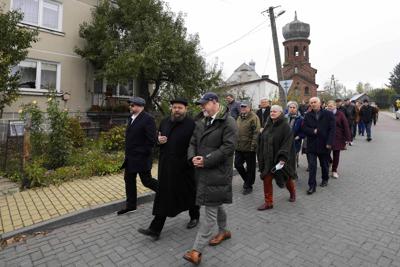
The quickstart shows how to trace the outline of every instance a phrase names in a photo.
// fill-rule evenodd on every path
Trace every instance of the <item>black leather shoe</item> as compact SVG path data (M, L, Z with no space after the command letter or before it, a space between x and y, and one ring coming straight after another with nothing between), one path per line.
M326 187L328 185L328 181L322 181L320 185L322 187Z
M117 212L117 215L122 215L128 213L134 212L137 210L135 209L130 209L127 208L123 209Z
M197 226L199 222L199 220L197 219L191 219L188 223L186 227L187 229L191 229Z
M159 239L160 233L158 233L148 228L148 229L139 228L138 231L140 233L144 235L152 237L155 241Z
M251 188L247 188L243 189L242 195L243 193L243 195L247 195L251 193L252 193L253 189Z
M308 195L310 195L316 192L316 189L314 188L309 188L307 192Z

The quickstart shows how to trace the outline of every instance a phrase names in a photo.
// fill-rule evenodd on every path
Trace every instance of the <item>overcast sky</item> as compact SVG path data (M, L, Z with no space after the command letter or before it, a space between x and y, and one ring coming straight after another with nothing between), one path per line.
M199 33L203 54L210 63L216 60L223 66L224 78L228 78L231 74L240 64L254 60L256 64L256 71L260 76L266 74L276 81L276 76L271 33L268 16L262 16L261 12L271 6L281 5L276 14L281 10L287 11L277 19L277 26L282 62L283 60L283 44L282 27L294 19L294 12L297 11L299 20L310 24L311 29L310 38L310 61L312 66L318 70L316 79L321 89L325 82L329 81L332 74L349 89L354 89L358 81L371 83L373 87L381 87L388 83L388 78L395 65L400 62L400 0L362 1L338 0L332 1L310 0L270 0L250 0L246 1L234 0L166 0L172 11L186 14L185 20L189 33ZM263 24L249 35L229 46L214 53L210 53L242 36L260 24Z

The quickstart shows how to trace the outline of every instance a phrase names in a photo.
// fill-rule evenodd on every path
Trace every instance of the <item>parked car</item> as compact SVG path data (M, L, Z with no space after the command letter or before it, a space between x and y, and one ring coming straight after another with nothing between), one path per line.
M400 109L398 109L395 113L395 115L396 119L400 119Z

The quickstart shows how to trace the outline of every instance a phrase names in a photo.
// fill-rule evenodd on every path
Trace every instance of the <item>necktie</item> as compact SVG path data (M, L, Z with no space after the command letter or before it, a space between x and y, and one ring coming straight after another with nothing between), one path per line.
M211 117L207 117L206 120L206 125L207 127L211 126L212 122L212 118Z

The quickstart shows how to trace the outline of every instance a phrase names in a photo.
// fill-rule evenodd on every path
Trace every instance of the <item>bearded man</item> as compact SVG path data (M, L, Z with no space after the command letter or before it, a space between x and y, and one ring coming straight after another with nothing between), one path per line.
M189 210L190 220L186 227L191 228L195 227L198 223L199 217L199 206L195 206L196 190L196 186L194 176L194 169L187 159L187 154L189 143L195 127L195 123L193 119L187 116L187 100L182 98L177 98L171 101L171 115L161 121L159 129L158 141L160 148L158 171L159 188L156 194L153 207L153 212L154 218L148 229L139 229L138 231L143 234L151 237L156 241L159 237L165 223L167 217L174 217L183 211Z

